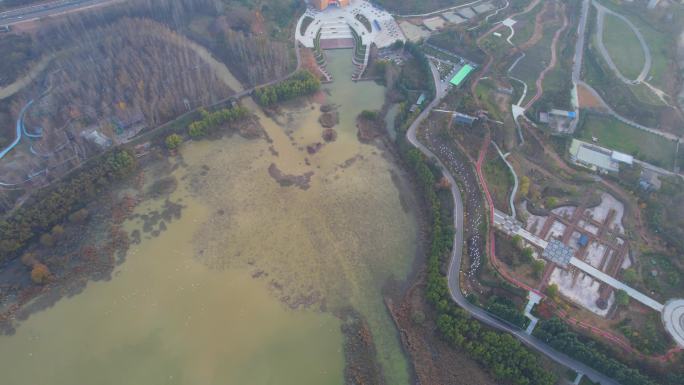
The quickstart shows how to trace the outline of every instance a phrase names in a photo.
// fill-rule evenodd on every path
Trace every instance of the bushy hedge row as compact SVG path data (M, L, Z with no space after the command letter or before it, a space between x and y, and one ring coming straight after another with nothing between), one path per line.
M221 109L214 112L208 112L203 109L200 110L201 116L200 120L190 123L188 127L188 133L190 137L195 138L201 137L207 135L212 130L223 124L243 119L249 115L249 109L239 106L238 105L237 107Z
M258 103L264 106L267 106L301 96L312 94L320 89L320 80L307 70L300 70L287 79L276 84L260 88L255 90L253 95Z
M526 328L530 321L515 305L510 299L502 297L494 296L488 301L487 310L488 311L498 317L522 329Z
M533 333L538 338L542 340L557 350L562 352L613 378L618 382L624 385L656 385L658 384L642 374L636 369L630 368L614 359L601 352L591 343L586 343L581 341L576 333L570 331L567 325L562 321L556 318L539 322Z

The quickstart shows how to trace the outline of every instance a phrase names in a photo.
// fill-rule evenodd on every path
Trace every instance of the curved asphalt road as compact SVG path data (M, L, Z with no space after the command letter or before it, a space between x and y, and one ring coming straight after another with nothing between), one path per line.
M616 381L582 363L575 360L555 350L540 340L506 324L495 318L483 309L470 303L463 295L460 289L460 270L462 257L464 212L461 194L457 186L455 179L439 158L417 139L416 133L420 124L439 103L446 94L446 88L439 80L438 70L431 63L431 68L436 87L436 97L415 120L407 131L407 140L429 158L434 159L451 185L454 207L454 222L455 232L448 272L448 286L450 295L453 301L468 312L472 317L496 329L510 333L524 344L536 350L562 365L584 374L593 381L597 381L604 385L619 385Z
M82 9L120 0L57 0L55 1L22 7L0 13L0 25L11 25L50 16L72 12Z
M454 10L477 4L484 0L476 0L471 2L462 4L441 9L425 13L419 14L403 14L405 15L397 14L392 14L393 16L398 17L406 18L417 17L425 17L436 14Z

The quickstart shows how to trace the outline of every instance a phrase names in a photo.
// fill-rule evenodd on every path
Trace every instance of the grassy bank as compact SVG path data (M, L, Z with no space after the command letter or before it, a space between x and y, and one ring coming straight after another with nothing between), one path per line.
M662 137L636 128L625 124L611 117L590 114L585 117L579 130L579 137L583 140L591 142L593 137L598 138L598 144L605 147L632 155L639 159L667 169L671 169L674 161L676 146L674 142Z

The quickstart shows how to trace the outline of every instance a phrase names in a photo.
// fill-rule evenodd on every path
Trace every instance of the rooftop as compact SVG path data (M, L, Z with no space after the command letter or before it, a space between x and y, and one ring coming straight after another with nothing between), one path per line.
M466 64L458 71L450 81L450 83L456 86L459 86L474 69L474 67L468 64Z
M620 163L633 164L633 157L629 155L591 144L573 138L569 151L571 156L574 161L584 165L592 169L607 172L618 172Z

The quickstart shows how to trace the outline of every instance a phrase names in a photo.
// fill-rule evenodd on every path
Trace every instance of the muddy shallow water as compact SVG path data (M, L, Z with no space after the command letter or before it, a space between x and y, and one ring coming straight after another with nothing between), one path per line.
M143 234L109 282L91 283L82 294L62 301L22 323L14 336L0 336L0 364L4 383L13 384L312 384L341 384L344 380L343 336L336 313L351 306L367 321L387 384L408 384L408 368L392 321L385 309L381 291L389 279L403 280L410 271L416 250L417 226L413 210L415 199L402 171L377 147L360 143L356 136L355 117L362 109L381 109L385 89L371 82L351 83L351 51L328 52L334 83L326 86L325 104L336 104L340 119L335 142L322 144L319 103L290 106L274 119L265 116L250 100L244 102L258 117L269 139L247 140L238 136L184 144L172 176L178 184L172 194L147 200L136 208L137 217L124 224L127 231ZM167 223L151 225L140 218L160 210L166 199L180 207L180 218ZM274 178L274 171L295 181L306 175L306 187ZM152 184L157 177L149 173L145 183ZM314 144L315 153L306 150Z

